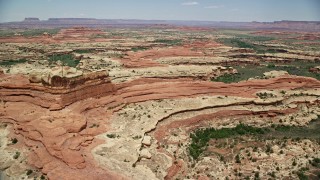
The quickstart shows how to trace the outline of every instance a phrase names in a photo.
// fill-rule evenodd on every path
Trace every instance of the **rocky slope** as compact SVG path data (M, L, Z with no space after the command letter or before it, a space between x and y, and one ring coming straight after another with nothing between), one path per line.
M57 87L51 87L29 83L26 77L15 75L2 77L1 88L2 105L1 110L1 123L10 123L5 129L11 132L9 137L18 139L18 144L6 145L10 148L29 147L24 150L28 165L38 168L51 179L76 179L86 177L95 177L99 179L107 176L114 179L128 178L139 179L155 179L175 176L180 170L173 170L175 160L172 156L173 149L163 149L162 144L169 145L184 137L179 135L179 139L165 140L168 134L179 129L179 133L209 121L215 123L211 119L227 119L218 123L228 123L231 117L260 117L259 122L263 124L263 117L286 117L298 111L296 104L299 100L294 98L286 99L274 91L279 97L266 100L256 98L256 93L262 90L286 90L288 93L303 88L306 95L304 100L312 104L318 102L320 83L316 80L309 78L285 76L267 80L255 80L235 84L213 83L188 79L175 79L171 80L159 79L139 79L118 84L114 84L99 77L100 85L91 82L93 78L77 88L67 90ZM305 121L289 122L301 124L308 123L314 116L306 117ZM6 163L16 163L6 156ZM281 106L273 107L273 104L283 102ZM6 172L10 174L9 168ZM154 168L158 169L156 174Z

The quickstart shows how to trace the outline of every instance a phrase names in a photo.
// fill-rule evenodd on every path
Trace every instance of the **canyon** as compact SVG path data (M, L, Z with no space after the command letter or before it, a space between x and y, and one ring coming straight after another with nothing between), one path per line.
M202 28L151 25L147 28L123 27L104 28L83 27L61 28L56 33L38 32L29 37L19 30L16 35L0 37L0 134L0 160L1 178L6 179L185 179L238 179L251 178L296 179L303 175L312 179L319 177L320 169L317 161L320 157L319 133L320 97L320 79L318 71L320 55L316 44L319 37L319 32L276 31L266 30L253 31L221 30L208 27ZM230 136L226 133L220 136L214 136L216 132L233 130L244 126L246 130ZM249 133L250 128L259 128L260 135ZM27 19L28 23L37 23L38 19ZM207 137L201 136L205 131Z

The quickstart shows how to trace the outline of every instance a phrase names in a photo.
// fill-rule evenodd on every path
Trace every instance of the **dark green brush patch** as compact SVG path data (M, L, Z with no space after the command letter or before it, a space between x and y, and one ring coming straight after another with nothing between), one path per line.
M270 63L267 65L267 69L268 68L272 69L276 67L276 65L272 63Z
M217 79L212 79L212 81L221 82L227 83L231 83L240 81L241 78L239 74L225 74L223 75L216 78Z
M311 164L313 167L320 168L320 158L314 158L311 162Z
M240 48L245 48L254 50L255 52L259 54L272 53L276 53L281 51L281 50L267 47L262 44L261 43L274 40L276 39L274 37L264 36L257 36L249 34L225 33L227 35L235 36L232 38L219 38L218 41L219 42L224 44L228 46Z
M18 64L27 62L27 60L25 59L20 59L18 60L10 60L0 61L0 66L10 66Z
M196 130L195 132L190 134L190 138L192 139L192 142L189 147L189 152L193 159L197 159L201 154L203 152L204 152L210 139L217 139L228 138L233 136L252 135L263 134L269 131L267 128L259 128L248 126L243 124L239 124L234 128L225 128L219 129L209 128Z
M274 37L262 36L255 36L249 35L247 36L242 36L242 37L252 41L264 42L269 41L275 40L275 38Z
M272 132L273 133L267 134L266 133L266 137L283 138L293 138L297 139L302 138L315 139L320 140L320 118L316 119L318 120L314 120L310 122L308 126L292 126L278 125L273 127Z
M217 40L219 41L219 42L232 47L244 48L248 48L253 49L256 47L250 43L248 43L236 38L222 38Z
M274 70L281 71L279 70L286 71L292 75L311 77L320 80L320 74L310 72L309 69L312 67L319 66L319 62L305 61L292 61L294 62L286 63L271 63L259 65L251 65L237 66L233 66L233 68L237 69L238 73L239 74L226 74L221 76L214 79L212 79L212 81L228 83L232 83L239 82L244 80L248 80L250 78L258 78L263 79L263 73L268 72Z
M54 55L50 56L48 60L50 65L55 64L59 61L63 64L61 65L72 67L76 67L80 62L80 60L78 60L74 59L72 55L70 54L64 54L62 55Z
M32 174L33 172L33 170L29 170L31 169L27 170L26 175L28 175L28 176Z
M199 157L206 149L210 140L213 139L238 138L237 137L248 135L251 136L257 136L261 141L265 139L270 139L274 138L279 139L289 138L294 139L307 138L311 139L320 140L320 118L316 119L318 120L311 121L309 125L300 127L300 126L273 125L269 127L263 127L261 128L240 124L233 128L223 128L219 129L211 128L199 129L190 134L191 142L188 149L190 156L194 159L198 159ZM316 159L315 166L318 166L320 161Z
M234 66L233 68L237 69L238 73L239 74L226 74L222 76L215 78L217 79L212 79L212 81L228 83L232 83L239 82L244 80L248 80L249 78L262 77L264 72L272 71L265 66L249 65L245 65L247 66Z
M26 37L36 36L43 35L45 32L51 35L57 34L60 30L61 29L56 28L54 29L26 29L10 30L0 30L0 37L7 37L14 36L15 33L19 34Z
M312 67L319 66L319 63L315 62L301 61L296 61L288 64L280 64L273 68L275 70L281 70L286 71L290 74L292 75L303 76L312 77L317 79L320 80L320 74L313 73L308 70Z
M306 170L302 168L297 172L297 175L299 179L300 180L309 180L308 176L305 174L305 172Z
M272 36L258 35L250 34L250 32L243 33L243 31L239 30L241 31L234 31L230 33L228 31L223 34L234 36L237 38L244 40L246 40L256 42L265 42L269 41L276 40L276 38Z
M11 30L0 30L0 37L6 37L13 36L15 33Z
M147 47L134 47L130 49L135 52L147 50L150 48Z

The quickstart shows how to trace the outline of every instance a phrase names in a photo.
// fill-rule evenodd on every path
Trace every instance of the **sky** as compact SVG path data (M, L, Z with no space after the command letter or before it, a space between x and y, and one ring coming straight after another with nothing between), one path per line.
M320 0L0 0L0 22L20 21L27 17L37 17L43 20L50 18L86 18L109 19L134 19L157 20L188 20L219 21L248 22L254 21L267 22L282 20L320 21Z

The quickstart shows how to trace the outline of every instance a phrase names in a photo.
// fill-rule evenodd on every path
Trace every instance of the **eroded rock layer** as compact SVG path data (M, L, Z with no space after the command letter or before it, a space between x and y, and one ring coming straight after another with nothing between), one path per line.
M27 155L29 164L39 169L53 179L69 179L71 174L73 179L88 177L102 178L106 175L111 178L127 178L131 177L135 179L172 177L181 171L171 169L178 165L171 164L177 159L172 157L171 150L161 148L161 144L171 144L171 140L165 140L169 132L178 130L183 131L194 128L199 125L219 118L219 124L228 122L228 118L247 116L264 118L273 117L284 117L299 112L296 104L302 101L280 95L276 91L284 90L288 92L303 88L306 102L312 105L318 102L320 84L317 80L309 78L287 76L266 80L254 80L235 84L213 83L188 79L165 80L159 79L140 79L120 84L113 84L109 81L101 80L100 85L86 83L74 90L68 90L31 84L22 76L10 76L3 79L0 93L3 100L1 111L1 118L2 122L10 123L11 136L19 139L19 144L25 144L29 149ZM267 100L256 99L256 93L263 90L270 90L278 96ZM299 124L307 123L311 118L307 118L304 122L300 119ZM276 108L272 106L279 103L284 104ZM155 164L160 172L154 173ZM59 111L49 111L48 107ZM150 133L152 141L146 133ZM115 175L122 173L123 177ZM67 107L62 110L57 110L63 107ZM9 81L16 78L20 80ZM13 84L9 82L22 82ZM106 174L105 170L111 171ZM150 158L153 163L148 162Z
M103 96L109 94L113 93L114 89L114 85L112 85L106 73L93 73L76 78L61 78L58 76L53 76L49 82L35 83L31 83L28 77L16 75L12 76L3 76L0 83L1 91L1 96L4 102L5 101L28 102L44 107L54 110L55 109L61 109L70 104L86 98Z

